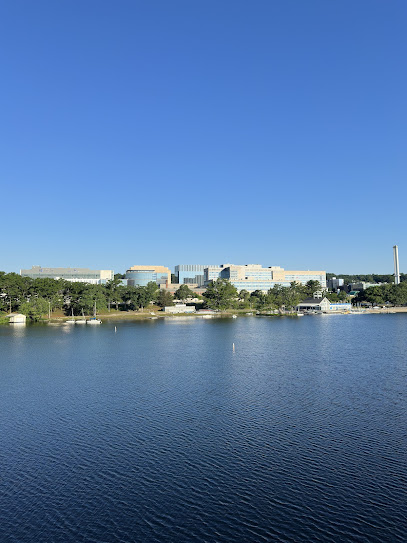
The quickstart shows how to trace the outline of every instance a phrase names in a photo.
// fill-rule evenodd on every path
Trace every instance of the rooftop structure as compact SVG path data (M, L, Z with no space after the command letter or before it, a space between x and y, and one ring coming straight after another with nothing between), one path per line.
M113 270L91 270L87 268L47 268L39 266L32 266L32 268L24 270L25 269L20 270L20 275L30 277L33 279L42 278L62 279L73 282L78 282L94 284L103 284L114 278L114 274Z

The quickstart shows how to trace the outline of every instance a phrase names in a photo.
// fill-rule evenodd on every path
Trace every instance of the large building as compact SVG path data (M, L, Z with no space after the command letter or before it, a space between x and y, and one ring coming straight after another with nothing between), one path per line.
M162 266L135 265L126 271L126 278L129 286L146 286L150 282L154 282L159 285L168 287L171 283L171 271L169 268Z
M326 289L326 271L298 271L300 270L291 271L285 270L278 266L272 266L264 269L260 264L242 265L237 265L225 264L220 266L211 266L204 269L205 281L206 286L211 281L221 278L227 279L239 290L246 290L251 293L256 290L260 290L266 292L275 285L290 286L291 282L296 282L305 285L309 280L318 281L323 289Z
M205 276L204 275L204 270L210 266L206 265L188 264L175 266L175 275L177 278L179 284L195 284L201 287L204 285Z
M20 275L30 277L33 279L42 278L62 279L73 282L78 282L94 284L103 284L114 278L114 274L113 270L91 270L87 268L46 268L39 266L32 266L32 269L20 270Z

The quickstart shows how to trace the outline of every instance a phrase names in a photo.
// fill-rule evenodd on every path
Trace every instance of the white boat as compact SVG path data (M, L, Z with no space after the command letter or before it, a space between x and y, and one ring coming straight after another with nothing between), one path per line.
M96 318L93 318L88 320L87 319L86 324L91 325L101 324L102 322L101 320Z
M86 321L83 310L82 311L82 318L81 318L77 320L76 319L76 324L86 324Z
M86 324L95 325L101 324L102 322L100 319L96 318L96 302L95 300L94 309L94 316L93 318L86 321Z
M236 319L237 317L238 316L234 314L233 313L232 318Z
M66 321L65 320L65 324L75 324L75 321L73 311L73 307L72 310L72 318Z
M304 313L298 312L297 311L297 316L300 317L304 316Z

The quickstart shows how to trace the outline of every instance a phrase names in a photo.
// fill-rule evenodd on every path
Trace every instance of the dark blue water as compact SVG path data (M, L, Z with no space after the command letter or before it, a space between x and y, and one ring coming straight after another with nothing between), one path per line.
M100 327L54 326L0 327L0 542L98 542L344 542L406 542L407 534L407 315L334 316L298 318L179 319L126 323L104 324Z

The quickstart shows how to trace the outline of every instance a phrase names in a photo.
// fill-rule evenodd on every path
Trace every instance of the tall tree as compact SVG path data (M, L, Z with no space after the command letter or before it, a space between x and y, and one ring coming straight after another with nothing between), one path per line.
M116 309L118 309L118 301L119 295L118 290L121 284L122 279L116 274L112 280L107 281L103 288L105 288L108 310L110 313L111 304L112 302L116 304Z
M20 312L30 318L31 320L36 321L40 320L40 318L47 314L49 309L49 303L46 299L39 297L31 297L29 301L23 302L20 306Z
M163 308L165 307L172 306L174 305L173 301L173 297L171 293L167 290L162 289L164 290L160 290L157 296L157 305L158 305Z
M194 298L195 296L194 292L186 285L188 284L181 284L180 286L174 294L174 298L183 301L187 300L189 298Z
M304 285L306 286L302 289L304 290L304 294L308 297L313 297L315 293L321 291L321 285L319 281L314 280L310 280Z
M228 279L219 279L209 284L203 296L207 306L216 309L224 310L234 306L238 297L238 292L235 286L230 283Z

